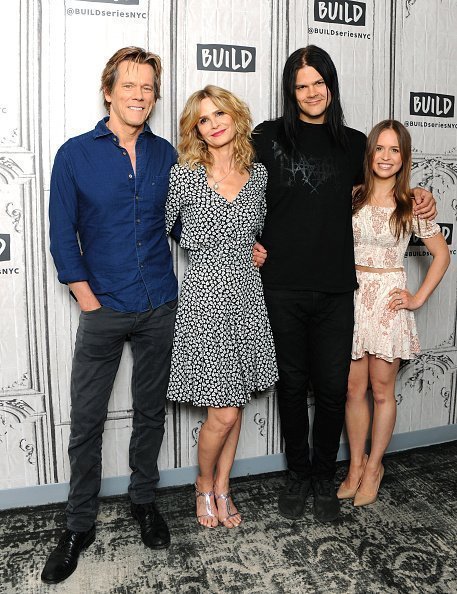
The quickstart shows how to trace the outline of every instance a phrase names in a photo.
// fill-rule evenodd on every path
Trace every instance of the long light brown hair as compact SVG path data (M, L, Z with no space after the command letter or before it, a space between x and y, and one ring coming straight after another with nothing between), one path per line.
M234 122L236 131L234 139L234 150L233 159L235 168L240 172L251 167L254 156L254 152L251 142L252 119L248 106L228 90L212 85L208 85L203 89L195 92L188 98L180 118L180 138L178 146L179 160L180 165L187 164L191 169L195 169L199 164L209 168L213 163L213 158L206 143L202 138L197 127L200 116L200 104L203 99L208 98L215 104L217 108L231 116Z
M397 239L410 232L412 223L413 209L410 186L410 179L412 159L411 150L411 138L407 129L397 120L389 119L382 121L373 127L368 136L364 162L364 183L354 192L353 201L353 214L359 211L365 204L369 203L374 187L373 161L380 134L385 130L390 129L394 131L397 137L402 161L402 167L397 173L393 193L395 208L390 218L390 228Z
M118 68L120 63L124 61L130 61L136 64L149 64L153 70L153 82L154 98L156 102L160 97L161 75L162 71L161 60L159 56L142 48L134 46L130 46L119 49L107 62L101 76L101 86L100 90L104 93L111 94L115 83L118 77ZM110 104L104 96L104 104L108 114L110 110Z

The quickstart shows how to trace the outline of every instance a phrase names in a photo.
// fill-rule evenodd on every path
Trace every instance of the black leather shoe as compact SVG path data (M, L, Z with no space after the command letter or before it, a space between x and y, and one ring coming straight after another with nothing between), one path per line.
M153 502L145 504L136 504L131 502L131 510L132 516L139 522L141 531L141 537L143 542L148 548L155 549L166 549L170 544L170 534L166 523Z
M41 580L48 584L56 584L66 579L76 570L80 552L89 546L95 541L95 524L92 528L84 532L77 532L66 529L58 544L49 557L41 574Z
M313 507L314 517L321 522L328 522L336 520L340 511L340 502L337 497L333 479L321 479L313 478L314 504L314 509Z
M278 510L281 515L288 519L298 519L303 515L307 496L311 486L311 479L305 478L301 475L293 471L289 471L287 482L280 494L278 500Z

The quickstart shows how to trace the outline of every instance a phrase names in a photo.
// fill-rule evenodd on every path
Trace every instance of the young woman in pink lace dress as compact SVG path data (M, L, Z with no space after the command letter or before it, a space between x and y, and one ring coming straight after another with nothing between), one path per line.
M395 120L385 120L374 127L368 137L364 166L365 184L355 190L353 200L353 226L356 268L359 287L355 294L355 324L346 409L346 426L350 444L351 458L348 475L338 490L338 497L342 499L354 497L354 506L366 505L375 501L384 472L382 458L390 441L396 420L395 381L401 359L412 359L420 350L413 312L424 304L441 280L449 264L449 251L438 225L433 221L420 220L413 216L409 183L411 168L411 138L405 127ZM434 258L421 285L414 295L406 289L406 277L403 267L403 258L412 232L421 239ZM367 398L367 388L370 383L373 394L373 412L370 455L364 453L370 424L370 408Z

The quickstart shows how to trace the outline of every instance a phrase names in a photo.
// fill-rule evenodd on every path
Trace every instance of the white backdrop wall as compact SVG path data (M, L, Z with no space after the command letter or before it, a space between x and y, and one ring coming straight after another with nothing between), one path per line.
M150 122L153 129L176 145L178 117L188 94L210 82L230 89L250 103L255 123L280 114L280 80L285 59L291 52L312 42L325 48L335 60L339 73L347 124L366 133L376 121L392 116L402 120L412 133L414 150L413 182L432 188L438 204L440 222L452 255L452 265L442 284L417 316L423 351L419 358L402 366L397 383L398 420L395 435L416 434L423 430L444 429L448 439L457 438L456 324L457 122L455 100L457 88L457 0L375 0L357 1L245 0L7 0L0 5L0 53L3 57L0 107L0 489L6 490L68 482L69 471L66 451L69 433L69 382L74 339L79 312L65 287L58 283L48 248L47 208L51 167L56 150L67 138L91 129L104 114L98 81L105 62L120 46L137 45L156 51L164 60L163 94ZM130 352L127 344L109 408L104 441L104 477L122 477L128 474L128 442L130 434ZM258 459L257 471L264 470L266 457L281 453L280 428L273 391L258 396L246 407L237 459ZM200 410L170 403L166 418L166 432L159 462L162 470L196 465L196 444L203 417ZM424 247L413 242L405 260L412 290L420 281L429 258ZM186 265L184 255L172 245L176 269L180 280Z

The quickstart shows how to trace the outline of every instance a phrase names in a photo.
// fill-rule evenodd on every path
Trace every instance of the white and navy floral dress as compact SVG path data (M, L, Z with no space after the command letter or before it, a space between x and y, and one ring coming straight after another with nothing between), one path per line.
M200 166L193 170L186 166L175 165L171 170L166 212L167 234L180 215L182 223L181 247L187 250L189 262L182 284L176 320L168 395L169 400L192 403L197 406L226 407L240 407L249 402L252 392L266 389L278 379L273 340L265 306L260 274L252 262L252 248L256 237L262 230L265 214L265 193L268 173L262 164L254 164L249 179L231 203L208 186L205 167Z

